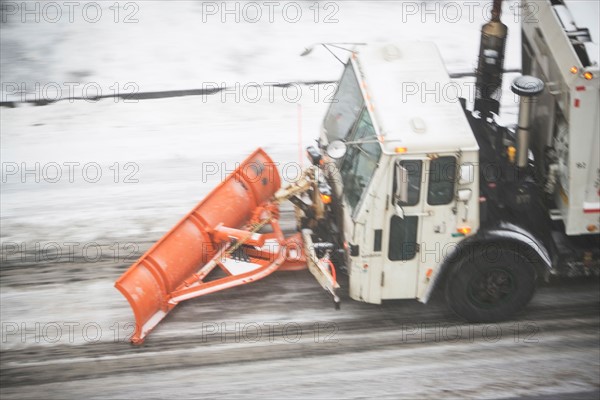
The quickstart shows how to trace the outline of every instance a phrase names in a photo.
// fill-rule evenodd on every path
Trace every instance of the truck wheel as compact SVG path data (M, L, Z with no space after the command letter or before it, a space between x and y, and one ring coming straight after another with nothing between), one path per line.
M495 247L495 251L488 251L484 248L477 249L452 267L446 285L446 299L449 306L457 315L471 322L493 322L507 319L520 310L531 300L535 289L535 269L532 263L524 257L512 251Z

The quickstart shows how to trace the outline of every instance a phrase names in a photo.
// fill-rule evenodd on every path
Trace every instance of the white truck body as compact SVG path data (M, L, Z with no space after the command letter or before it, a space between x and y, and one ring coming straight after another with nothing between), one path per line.
M600 122L599 118L600 102L600 75L598 37L598 4L583 5L574 3L572 9L560 4L553 5L550 1L534 2L535 8L523 8L530 14L524 14L522 26L523 48L523 73L538 77L546 83L546 89L539 99L533 118L535 136L531 144L540 159L549 148L554 154L555 160L545 166L547 171L539 171L543 174L555 174L549 179L557 181L552 187L558 210L553 217L564 221L566 235L598 234L600 230ZM571 38L582 41L589 63L584 64L571 42ZM586 21L590 26L581 26L579 21ZM591 14L596 14L597 18L585 18ZM591 74L592 79L586 79L585 73ZM589 36L581 28L587 28Z

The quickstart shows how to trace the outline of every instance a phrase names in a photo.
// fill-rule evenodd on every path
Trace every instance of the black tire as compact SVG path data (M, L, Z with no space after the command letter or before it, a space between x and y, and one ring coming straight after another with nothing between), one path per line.
M477 248L453 266L447 278L445 294L447 303L453 312L470 322L493 322L505 320L526 306L534 294L536 275L535 268L531 261L513 251L493 246Z

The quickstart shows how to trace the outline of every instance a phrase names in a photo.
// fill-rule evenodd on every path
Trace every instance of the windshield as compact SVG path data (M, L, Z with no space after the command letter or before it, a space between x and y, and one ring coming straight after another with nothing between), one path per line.
M358 143L349 145L348 150L342 162L340 170L344 187L344 191L347 201L353 212L365 192L377 166L381 153L381 148L379 143L376 139L374 127L368 112L364 109L360 118L357 122L353 132L348 138L349 141L360 141L364 139L365 143Z
M324 127L326 131L326 135L329 143L335 140L341 140L345 139L357 118L364 104L361 91L350 61L346 65L344 72L341 78L335 95L324 121Z

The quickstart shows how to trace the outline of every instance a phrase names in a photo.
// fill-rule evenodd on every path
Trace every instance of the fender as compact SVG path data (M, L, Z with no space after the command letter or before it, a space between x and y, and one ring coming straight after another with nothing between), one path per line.
M554 269L553 263L549 253L545 245L529 231L511 223L501 222L496 226L491 228L478 231L476 235L470 236L458 244L453 251L445 257L437 272L431 279L431 283L419 301L423 303L427 303L433 294L441 284L453 264L464 258L466 255L471 254L478 247L487 244L502 244L515 250L526 257L536 265L536 274L544 276L553 273Z

